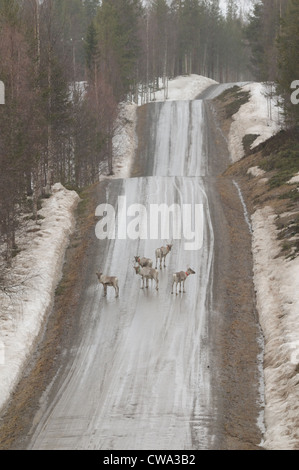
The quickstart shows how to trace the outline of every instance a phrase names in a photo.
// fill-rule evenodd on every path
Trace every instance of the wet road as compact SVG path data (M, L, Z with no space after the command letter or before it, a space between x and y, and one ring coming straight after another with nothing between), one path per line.
M145 210L141 224L144 229L143 238L101 241L94 237L89 258L88 274L79 307L81 312L77 338L68 354L68 363L44 393L31 430L29 449L148 449L211 449L224 446L225 423L224 414L229 413L220 381L230 382L226 373L216 385L221 371L221 332L215 330L227 308L227 303L215 293L215 285L219 287L219 239L224 250L231 240L224 240L227 227L221 226L217 177L220 170L228 164L227 150L220 157L212 152L215 144L209 122L204 101L199 100L191 102L180 102L150 104L143 108L143 130L139 129L140 143L135 165L138 170L135 178L104 182L105 191L99 191L98 204L109 203L116 211L117 232L124 235L132 219L126 211L135 204L142 204ZM157 204L200 206L202 210L200 222L196 229L203 241L199 250L186 250L186 238L181 226L181 239L173 239L173 248L167 260L167 267L160 272L160 288L158 292L152 287L143 291L140 279L133 270L133 259L136 254L154 259L155 249L173 238L173 233L151 240L150 206ZM173 271L186 270L189 266L197 273L186 281L186 295L171 295L171 280ZM95 272L100 270L109 275L118 275L120 283L120 297L115 299L113 289L108 289L108 297L103 299L103 289L97 283ZM259 408L251 406L258 400L256 387L247 403L251 423L257 423ZM250 376L257 378L256 351L253 350ZM251 445L258 445L259 431L255 428L250 436ZM240 202L236 202L240 212L239 216L244 234L247 230ZM126 207L117 208L118 196L126 196ZM256 343L254 324L248 342ZM238 201L237 190L229 183L230 190ZM243 403L242 390L236 402ZM241 430L235 439L242 441ZM179 222L175 218L171 229Z

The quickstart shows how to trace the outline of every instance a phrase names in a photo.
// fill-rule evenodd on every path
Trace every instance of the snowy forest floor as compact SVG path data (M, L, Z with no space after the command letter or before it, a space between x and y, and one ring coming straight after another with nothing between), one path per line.
M73 191L68 191L60 184L55 184L52 189L51 197L43 200L42 207L38 213L38 220L34 221L30 216L24 214L24 220L17 234L16 241L18 248L18 254L13 258L11 267L2 267L1 272L3 277L2 282L5 287L0 290L0 409L6 404L20 377L24 367L29 360L40 335L48 314L52 307L56 287L61 277L65 252L69 242L69 237L73 230L75 225L74 211L80 199L77 193Z

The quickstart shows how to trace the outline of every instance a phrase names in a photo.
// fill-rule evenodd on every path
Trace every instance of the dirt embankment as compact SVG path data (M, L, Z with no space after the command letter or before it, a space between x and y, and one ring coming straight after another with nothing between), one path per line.
M264 337L264 367L265 420L264 447L271 450L290 450L299 448L299 437L298 433L299 423L298 405L299 393L298 387L299 379L299 335L298 322L299 300L299 208L299 158L298 131L282 131L251 151L251 145L256 136L247 135L243 140L245 157L233 164L224 172L223 176L236 178L241 188L252 222L253 234L252 238L253 268L257 310ZM228 96L214 102L223 133L228 136L232 120L230 110L234 96Z

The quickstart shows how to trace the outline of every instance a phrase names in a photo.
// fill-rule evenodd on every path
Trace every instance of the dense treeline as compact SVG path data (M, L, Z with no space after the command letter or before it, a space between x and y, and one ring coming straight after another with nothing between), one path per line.
M113 173L112 142L119 103L126 99L137 100L140 95L145 102L159 85L159 77L167 84L168 79L180 74L198 73L220 80L233 80L243 77L246 70L246 58L241 44L242 24L235 1L228 0L227 17L221 14L218 0L156 0L145 2L137 0L0 0L0 80L5 83L6 104L0 107L0 235L6 258L10 261L15 249L15 235L20 213L27 212L36 217L40 198L50 193L51 186L58 181L69 187L81 188L96 181L104 161L109 173Z
M267 81L272 82L276 87L278 93L283 99L283 104L285 111L286 123L290 126L299 126L299 106L292 103L291 98L292 93L291 84L295 81L299 81L299 0L262 0L257 2L246 26L245 31L245 36L251 51L251 70L255 78L260 81Z
M92 2L83 2L74 0L64 1L45 1L41 3L37 0L18 1L14 0L0 0L0 77L5 85L5 105L0 107L0 235L6 249L3 253L9 262L15 250L15 235L19 213L24 210L37 216L39 198L49 193L51 185L58 180L64 183L70 182L79 186L83 180L92 181L92 177L88 176L92 170L92 166L96 167L94 160L94 149L86 148L84 153L80 154L80 164L76 161L79 148L76 144L80 139L81 126L86 104L80 101L78 93L74 93L74 100L70 101L70 91L79 73L80 58L82 63L84 56L83 45L79 44L77 57L75 48L79 42L79 33L83 44L83 36L91 19ZM93 115L88 109L85 120L92 126ZM88 131L86 126L85 142L88 142ZM94 142L93 135L89 142Z
M203 1L195 0L174 0L170 2L163 0L152 0L143 21L143 50L148 53L143 54L144 60L139 67L143 83L153 82L158 77L170 77L192 73L201 74L220 81L240 79L247 74L247 56L242 43L242 31L243 21L238 8L238 1L229 0L225 18L220 9L218 0Z
M258 3L248 21L241 13L238 0L228 0L225 15L219 6L219 0L70 0L0 0L0 80L5 83L6 104L0 107L0 235L9 262L15 249L15 234L20 213L26 210L36 217L40 198L49 194L52 184L58 181L69 187L81 188L98 180L100 168L105 167L109 173L113 173L112 143L119 103L127 99L141 103L148 101L163 81L166 96L168 80L178 75L196 73L221 81L245 80L254 76L260 80L278 80L285 94L291 80L299 79L296 75L298 64L298 0L264 0Z

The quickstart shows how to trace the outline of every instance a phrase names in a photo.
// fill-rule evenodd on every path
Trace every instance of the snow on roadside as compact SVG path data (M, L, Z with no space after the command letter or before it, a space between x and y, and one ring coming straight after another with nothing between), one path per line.
M61 278L65 252L68 244L70 235L74 228L74 211L80 199L75 191L69 191L59 184L55 184L52 189L52 194L50 198L43 201L43 205L38 214L44 218L37 224L32 222L32 227L27 233L20 236L17 243L21 251L14 259L9 274L15 285L19 286L9 296L0 291L0 410L4 407L19 379L25 365L29 359L44 322L52 306L56 287Z
M290 185L299 183L299 173L298 173L288 181L288 185L289 183Z
M238 112L233 117L233 121L230 132L229 141L229 146L232 162L235 162L242 158L245 154L242 140L244 136L250 134L258 136L250 148L253 148L265 141L281 130L281 122L282 118L280 109L277 105L277 101L274 97L270 100L267 96L269 92L269 88L267 84L259 83L250 83L240 88L246 92L250 91L250 98L249 102L242 106Z
M283 450L298 449L299 438L298 434L299 424L299 392L298 388L299 374L299 259L291 260L286 260L278 256L281 250L277 237L277 231L275 223L276 214L272 208L266 207L256 211L252 216L252 248L254 264L254 280L259 318L264 337L264 362L265 410L264 417L265 423L264 448L271 450ZM265 84L252 83L241 88L251 93L250 101L241 107L238 113L234 115L229 137L230 149L233 163L244 156L242 141L247 134L259 134L258 139L254 142L253 147L266 140L281 130L279 110L275 105L275 100L271 101L272 111L272 120L269 116L269 102L265 96ZM249 174L254 177L261 177L264 173L257 167L249 169Z
M193 74L189 76L181 76L169 81L168 84L168 92L167 101L186 101L195 99L197 96L209 87L213 85L218 84L218 82L203 76ZM163 88L155 93L154 101L156 102L165 101L165 94Z
M277 231L275 223L276 214L269 206L259 210L252 216L253 238L254 280L257 298L257 308L265 340L264 372L265 382L265 424L264 447L270 450L298 450L299 408L299 393L298 389L299 373L299 323L298 319L299 311L299 258L289 262L278 256L280 250L277 240Z

